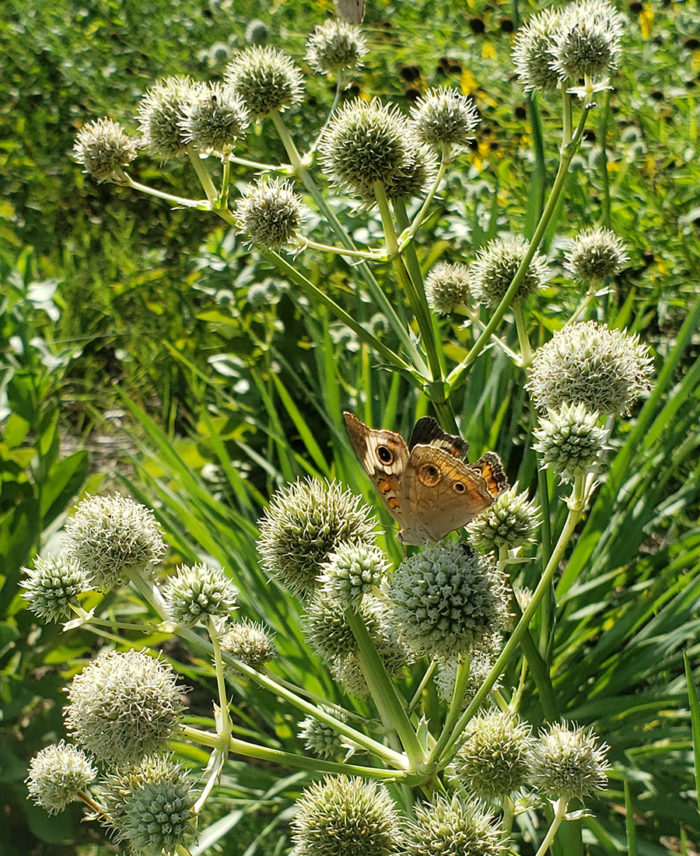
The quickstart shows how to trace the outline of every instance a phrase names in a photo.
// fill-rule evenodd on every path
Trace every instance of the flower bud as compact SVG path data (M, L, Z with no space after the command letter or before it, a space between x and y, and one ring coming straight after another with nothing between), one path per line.
M367 51L366 41L359 28L340 20L328 19L322 24L317 26L307 40L306 58L311 67L316 71L324 74L337 73L345 69L357 66Z
M425 283L426 297L429 305L434 311L445 315L450 314L459 306L469 301L470 285L469 270L465 265L461 264L440 263L431 269L426 278Z
M552 67L558 74L562 80L606 76L615 69L620 52L620 41L623 30L623 18L607 0L580 0L570 4L562 11L560 25L552 49L553 60Z
M386 577L387 569L387 562L380 549L373 545L347 542L339 545L336 551L332 553L322 567L323 572L319 580L323 592L327 593L344 609L358 607L364 595L374 591Z
M265 664L276 657L277 653L273 639L269 632L261 624L246 619L230 624L220 638L220 642L222 650L254 669L261 670ZM237 678L241 677L233 670Z
M539 735L532 749L532 783L543 795L553 800L562 799L566 801L573 799L583 800L586 796L593 795L607 786L607 772L610 767L606 757L609 746L604 743L600 743L598 737L591 731L572 724L563 723L551 725Z
M345 755L350 747L344 741L340 734L330 726L310 715L299 724L299 736L304 740L305 748L318 758L333 760ZM343 722L348 718L339 711L322 705L323 710Z
M228 618L235 607L237 590L221 567L199 563L190 567L182 565L177 570L176 575L169 580L164 592L169 617L173 622L189 627L199 623L206 624L209 619Z
M139 124L144 143L151 153L164 159L176 157L185 153L187 143L180 123L182 118L199 94L201 87L186 77L169 77L158 82L146 92L140 103L138 110Z
M494 239L481 250L469 268L472 290L476 300L489 307L496 308L504 297L528 249L528 242L521 237L507 234ZM547 282L548 270L545 258L536 252L513 299L520 300L542 288Z
M610 230L603 228L584 229L578 234L565 254L563 267L573 278L585 284L597 284L606 278L614 275L628 258L622 243Z
M405 845L401 852L402 856L462 856L474 854L481 856L501 856L504 844L504 833L500 824L494 817L483 810L477 802L460 798L456 795L450 799L438 794L431 802L416 804L413 809L414 819L408 823Z
M71 605L78 606L78 595L90 589L89 578L81 566L74 560L54 555L50 555L44 558L36 557L33 569L22 568L28 577L20 584L25 590L24 597L30 610L39 617L47 621L66 621L72 614Z
M248 125L248 114L243 102L230 87L215 83L210 83L200 88L195 98L187 105L184 113L179 122L185 143L191 143L200 151L208 153L214 152L221 155L229 154L236 142Z
M137 154L137 142L126 134L122 126L109 118L101 118L84 125L77 134L73 152L76 162L84 165L86 173L99 182L111 180L118 181L124 178L123 168L133 161Z
M429 90L410 110L411 122L417 138L428 145L438 149L444 146L463 148L469 145L480 119L473 100L462 95L455 89L442 88Z
M254 243L269 249L276 250L293 241L302 220L302 206L300 197L294 193L291 182L274 179L259 180L247 193L239 199L234 212L240 231Z
M50 815L64 810L69 803L80 799L79 793L84 790L97 777L97 772L84 752L76 747L62 742L47 746L31 759L29 767L29 774L26 780L29 794L35 803L46 810Z
M465 527L472 545L482 552L497 551L502 547L514 549L534 540L533 535L541 521L539 509L535 503L528 500L528 491L517 494L517 485L499 494L492 505Z
M526 92L544 92L556 89L561 83L559 75L553 67L554 58L552 52L560 27L561 17L559 12L546 9L530 17L517 33L514 44L512 57L517 75Z
M273 111L282 111L298 103L301 99L303 88L303 81L301 73L287 55L275 48L254 46L243 51L235 57L226 69L225 78L226 82L242 100L250 116L254 121L258 121Z
M537 442L534 447L541 455L541 469L551 467L563 483L573 482L578 475L600 470L606 446L607 435L604 429L597 427L598 416L596 412L591 413L582 404L572 405L565 404L558 410L550 411L549 418L540 420L539 427L533 432Z

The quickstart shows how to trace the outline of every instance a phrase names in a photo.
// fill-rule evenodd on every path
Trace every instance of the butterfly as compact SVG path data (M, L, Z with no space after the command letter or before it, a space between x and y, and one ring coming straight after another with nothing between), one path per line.
M399 433L386 429L371 429L347 410L343 415L350 440L357 455L389 511L400 526L399 539L406 544L418 545L440 540L450 532L463 526L489 507L500 493L508 489L509 485L499 455L488 451L472 465L465 461L469 443L461 437L444 432L436 420L426 416L418 420L407 444Z
M365 8L365 0L334 0L335 11L338 17L348 23L356 25L360 24L364 16Z

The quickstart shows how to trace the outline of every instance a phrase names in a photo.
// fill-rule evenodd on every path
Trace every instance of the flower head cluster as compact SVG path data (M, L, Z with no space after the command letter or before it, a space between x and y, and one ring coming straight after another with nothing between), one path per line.
M243 51L228 64L225 75L226 82L242 100L251 118L256 122L274 111L283 111L300 101L303 89L303 82L301 73L286 54L272 47L264 47L254 46Z
M343 542L373 544L375 524L361 498L344 489L339 483L310 479L298 481L278 491L273 497L260 523L260 536L258 544L263 570L277 578L286 587L296 594L309 595L316 587L322 566Z
M392 856L399 853L400 826L398 813L386 789L379 784L354 777L339 776L334 778L326 777L322 783L315 783L305 790L295 806L295 816L292 823L295 852L300 856L368 856Z
M123 653L114 651L103 653L74 677L68 689L69 703L64 711L66 727L77 743L90 752L100 761L111 763L131 763L161 749L177 727L183 708L175 676L170 666L142 651L131 650Z
M21 584L25 591L24 597L30 610L39 617L48 621L64 621L72 615L71 605L78 606L78 594L90 590L90 580L83 568L75 560L55 555L44 557L36 557L33 569L22 568L28 577Z
M151 510L129 498L114 494L106 496L88 496L77 505L74 514L66 520L65 528L64 551L67 560L78 563L91 580L94 587L107 589L115 585L123 578L133 573L148 573L160 560L165 550L165 545L157 522Z
M357 99L343 106L336 112L323 133L319 147L323 169L338 184L354 194L366 199L374 199L374 182L380 182L389 188L402 178L415 159L415 145L410 127L406 119L395 106L386 106L374 98L370 103Z
M620 52L620 41L623 30L623 18L608 0L579 0L570 4L562 11L560 24L552 50L553 61L551 66L563 81L569 78L577 79L587 77L605 77L615 69Z
M200 151L209 153L213 152L223 155L229 154L236 142L248 125L248 113L242 100L230 87L219 83L210 83L200 88L193 100L189 102L183 115L179 121L185 143L191 143Z
M345 617L347 607L326 591L321 590L316 592L309 604L306 615L306 635L312 647L328 664L338 659L342 659L356 652L357 646L354 634ZM380 601L376 597L368 596L361 603L358 610L371 636L376 636L385 611Z
M187 144L181 124L182 116L187 113L191 105L199 95L201 87L186 77L169 77L158 82L146 92L140 103L138 110L139 126L144 144L153 154L165 159L179 156L185 152Z
M513 549L533 540L533 535L540 522L540 514L538 506L528 499L528 492L517 493L517 485L499 494L491 506L466 526L470 541L476 548L484 552L498 550L502 547Z
M590 472L595 472L600 469L606 446L607 432L597 426L598 414L587 410L583 404L570 405L564 404L560 409L550 411L547 419L541 419L539 425L534 434L537 441L534 447L540 454L542 469L551 467L563 483L573 482L578 475Z
M26 781L30 797L50 814L54 814L64 810L69 803L79 799L79 792L84 791L97 775L97 771L83 751L62 741L60 743L47 746L31 759L29 767L29 774Z
M450 314L459 306L467 302L470 291L470 281L469 270L465 265L458 263L452 264L443 262L432 268L428 274L425 281L426 298L431 308L436 312L444 314Z
M220 642L222 650L254 669L259 670L268 662L274 659L277 654L273 638L262 624L247 619L243 619L228 626L220 638Z
M254 243L269 249L277 250L294 239L302 220L302 206L300 197L293 191L291 182L274 179L259 180L239 199L234 212L240 231Z
M453 89L443 88L430 90L410 109L411 123L418 139L430 146L440 149L444 146L462 148L468 145L480 120L474 101Z
M339 545L336 551L332 553L322 567L322 575L318 578L323 590L344 608L350 607L357 608L365 595L377 588L386 577L387 565L385 557L377 546L364 543L347 542Z
M268 41L269 35L269 28L265 22L257 18L250 20L247 25L244 36L246 43L253 45L261 45Z
M336 19L329 19L322 24L317 26L307 39L306 59L314 70L324 74L337 73L346 68L356 67L367 52L366 41L358 27Z
M172 855L195 831L195 817L192 810L195 798L193 787L185 771L168 757L151 756L145 758L138 764L131 767L119 768L105 778L102 795L106 810L106 823L112 830L117 841L126 844L131 852L145 856Z
M395 175L391 183L385 186L387 197L392 201L400 198L407 199L422 196L433 181L437 171L437 161L433 149L415 139L407 139L406 143L409 150L410 158L403 169Z
M85 172L99 182L111 180L119 180L123 178L123 168L133 161L137 154L137 142L126 134L122 126L109 118L101 118L84 125L77 134L73 151L73 155L76 162L84 165Z
M480 303L493 308L497 307L509 288L518 269L528 250L528 242L520 236L507 234L492 240L481 250L469 268L472 292ZM520 300L542 288L547 280L548 271L545 258L536 252L528 266L527 270L513 299Z
M532 749L532 781L539 791L551 799L580 800L607 787L607 772L610 766L606 757L609 746L600 742L595 734L589 730L571 724L563 723L551 725L539 735Z
M574 278L580 282L587 284L596 284L615 274L628 258L623 243L610 230L603 228L593 228L581 231L572 242L564 257L564 269Z
M476 797L489 801L499 800L511 796L528 783L531 763L531 752L534 741L531 735L531 727L510 713L495 710L479 713L470 721L465 735L466 739L455 759L453 767L456 775Z
M336 759L347 752L349 747L343 740L337 731L330 726L313 716L309 715L300 723L298 735L304 740L306 749L319 758L330 760ZM341 721L346 721L345 715L337 710L322 706L323 710Z
M237 590L221 567L199 563L192 566L180 566L175 575L168 582L164 595L170 619L175 623L190 626L200 623L206 624L209 619L227 618L235 608Z
M432 802L419 804L414 807L414 819L408 825L404 847L401 852L403 856L470 856L474 854L481 856L499 856L503 851L504 833L500 824L475 801L464 800L455 795L450 800L439 794Z
M561 83L558 72L552 67L554 57L552 51L560 24L560 12L547 9L531 16L518 32L513 46L513 60L517 75L527 92L539 91L544 92L556 89Z
M503 580L492 561L461 544L443 542L427 546L423 551L405 559L394 573L388 595L393 608L394 619L406 642L418 655L446 658L452 656L467 655L480 646L484 639L499 631L508 613Z
M627 414L640 394L649 389L652 365L647 347L640 344L637 337L592 321L565 326L535 352L527 388L530 392L538 409L548 411L559 408L564 404L582 403L590 411L615 415Z
M494 657L490 647L474 652L470 658L469 676L461 704L461 709L465 710L483 684L490 673L494 662ZM459 658L452 657L440 662L434 681L438 696L448 704L453 698L459 664ZM497 690L500 686L500 681L496 681L493 685L492 690Z

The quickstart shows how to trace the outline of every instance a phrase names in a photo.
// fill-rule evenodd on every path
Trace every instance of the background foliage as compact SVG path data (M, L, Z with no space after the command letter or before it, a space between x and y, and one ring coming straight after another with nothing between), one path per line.
M142 447L132 488L158 509L176 553L189 560L205 552L230 566L249 595L249 614L271 613L287 640L283 659L301 674L309 665L293 604L255 579L254 524L272 489L300 473L335 474L358 489L368 489L340 438L340 409L362 392L369 421L405 430L424 406L397 378L379 380L367 352L344 330L309 306L258 256L215 222L85 178L69 156L75 132L86 119L109 113L133 128L134 101L158 76L187 73L199 79L217 76L231 51L244 46L247 23L262 14L274 43L301 61L306 34L330 11L330 4L277 3L261 13L259 4L99 0L37 4L6 0L0 25L0 119L2 298L0 494L2 713L0 783L8 808L7 852L74 852L75 843L100 840L74 813L51 820L24 800L25 759L60 734L61 687L96 643L87 631L61 638L56 627L36 628L18 593L19 568L59 527L69 502L87 475L86 454L66 452L106 430L100 415L121 408ZM559 584L565 604L554 645L562 676L555 683L562 712L597 727L613 747L614 761L628 776L640 825L640 853L667 853L684 827L698 844L697 820L691 798L689 727L681 654L685 649L697 671L699 537L697 523L697 316L687 315L697 300L700 214L696 90L700 75L700 24L691 5L631 3L617 88L590 127L548 245L553 255L571 228L606 222L624 239L631 257L607 306L610 324L629 326L656 348L665 385L620 438L611 476L577 544L570 565L582 572L575 585ZM546 136L550 107L540 103L541 121L514 81L509 57L512 32L531 9L516 3L368 3L367 27L371 51L355 89L408 104L427 87L449 82L474 95L483 117L474 150L445 183L429 231L438 238L418 251L424 268L438 258L459 261L511 222L531 226L540 188L533 167L540 126L545 130L545 166L551 172L557 143ZM475 450L492 447L502 455L511 478L529 484L536 466L522 431L523 379L492 351L477 364L462 404L462 425ZM270 852L299 778L277 782L275 771L230 765L222 794L241 810L223 823L249 830L224 839L225 853L241 853L272 823L259 852ZM241 721L281 745L295 740L293 729L270 701L253 690L242 701ZM345 265L306 253L303 262L335 297L372 322L374 310L356 298ZM625 848L622 781L615 781L596 831L598 853ZM323 79L310 84L305 107L289 119L300 138L310 138L331 97ZM189 172L141 159L141 177L175 192L188 189ZM576 303L557 275L545 297L543 327ZM283 151L273 136L261 132L249 146L260 161L280 160ZM211 679L203 661L186 665L188 682L209 694ZM274 299L254 306L249 298L252 284L263 283ZM376 228L372 218L356 217L358 235ZM208 714L195 689L189 701L194 713ZM255 802L265 806L251 821L248 811Z

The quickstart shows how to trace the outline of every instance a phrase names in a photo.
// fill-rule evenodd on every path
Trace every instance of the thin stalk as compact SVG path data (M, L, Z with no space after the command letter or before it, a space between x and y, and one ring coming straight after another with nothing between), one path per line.
M191 163L195 170L207 197L211 205L215 206L219 195L213 182L210 174L199 155L198 149L191 145L187 145L187 153Z
M447 744L448 749L439 762L440 766L444 766L459 747L458 741L467 724L482 704L492 687L503 672L515 653L539 606L541 600L547 593L567 546L584 511L586 499L583 476L579 476L575 481L569 503L569 511L558 540L540 580L534 592L530 603L522 615L486 679L457 723Z
M233 658L225 657L226 661L243 674L259 685L289 702L298 709L324 723L363 748L387 762L400 769L406 769L407 763L404 755L394 750L358 731L346 723L334 717L322 708L303 699L295 692L273 680L249 666Z
M124 171L123 179L115 182L118 186L128 187L143 193L169 202L176 206L196 209L204 211L210 210L210 205L208 200L196 200L182 197L153 188L140 182L134 180Z
M555 812L553 820L535 856L544 856L552 843L561 824L566 817L567 801L560 798L555 804Z
M458 664L452 696L443 727L436 743L432 750L428 759L428 764L434 763L440 756L447 745L456 724L459 718L467 687L469 678L471 662L469 658L463 658Z
M106 812L103 806L94 800L90 794L83 790L78 790L76 793L80 800L86 804L94 813L100 817L106 817Z
M600 155L600 167L602 191L602 212L601 221L604 226L610 228L611 222L611 210L610 187L608 171L607 140L609 112L610 90L606 89L603 95L603 103L600 115L599 127Z
M79 616L80 622L76 623L77 620L73 620L63 625L63 629L73 629L77 626L81 626L85 624L90 624L115 630L134 630L146 635L166 630L165 628L141 623L121 622L108 619L100 619L89 613L80 607L70 604L71 609ZM65 626L70 624L70 628Z
M229 155L228 160L229 162L248 167L265 172L290 172L293 168L291 164L267 164L249 160L232 155Z
M221 188L217 200L217 207L227 207L230 186L231 172L231 161L227 158L222 158L222 177Z
M387 254L391 260L398 280L405 290L420 330L422 340L429 364L433 381L440 381L443 376L438 355L438 342L435 336L432 317L425 296L412 280L400 255L396 233L384 185L381 181L375 181L373 187L375 197L378 207L384 231Z
M507 795L503 800L502 805L503 813L502 820L502 824L505 834L506 839L509 838L512 828L514 816L515 805L512 799Z
M426 217L428 210L441 183L447 169L452 159L450 153L449 145L443 144L442 151L441 162L434 181L421 207L408 227L403 230L398 240L400 252L403 252L412 241Z
M498 326L514 298L525 276L531 261L541 242L561 194L571 161L580 144L588 111L584 108L573 138L563 143L558 170L547 202L526 252L505 295L489 320L482 333L465 358L450 374L447 379L450 390L453 390L462 383L469 368L487 344L491 335Z
M266 666L265 674L277 685L284 687L297 694L312 701L317 705L321 705L325 706L341 715L368 725L368 718L358 713L347 710L341 706L310 691L296 685L273 673ZM374 723L378 728L379 724L375 719Z
M372 261L386 261L386 254L382 251L378 252L373 250L361 250L335 246L318 242L304 236L297 238L297 242L301 250L309 248L319 250L325 252L349 257L366 259Z
M281 116L277 111L273 111L270 116L290 159L293 170L313 199L318 208L341 243L351 249L355 249L355 244L329 205L310 174L291 137ZM404 346L417 370L422 374L427 373L427 367L424 357L413 342L410 332L381 288L366 262L361 262L355 269L360 273L379 309L386 317L392 329Z
M308 156L314 156L324 132L330 121L338 105L345 83L342 68L338 73L333 103L330 108L328 115L311 147L308 152Z
M345 618L355 637L358 646L357 655L362 671L381 718L385 725L395 730L402 744L409 762L409 770L415 772L424 760L423 751L397 690L391 680L362 619L353 609L346 609Z
M533 355L527 331L527 326L524 315L522 299L515 299L511 306L515 319L517 332L521 353L521 364L523 368L527 368L532 361Z
M407 713L410 715L418 703L437 666L437 660L433 659L431 662L425 672L407 708Z
M221 734L222 738L230 736L232 727L231 720L228 711L228 699L226 689L225 673L219 635L218 631L212 618L209 617L207 628L212 646L214 657L214 662L219 703L222 719L222 727Z
M399 780L405 777L405 773L401 771L367 767L323 760L267 747L241 740L232 736L229 741L228 751L234 754L265 761L279 765L286 765L302 769L340 774L358 775L369 778L388 780ZM182 727L183 734L197 744L216 748L218 736L186 725Z
M572 315L564 325L567 326L576 323L583 313L584 317L583 320L585 320L585 312L596 294L596 288L590 288Z
M502 339L495 335L491 335L491 339L516 365L521 366L521 357L508 347ZM473 308L463 304L463 310L470 322L475 329L483 331L485 326L476 313Z

